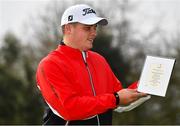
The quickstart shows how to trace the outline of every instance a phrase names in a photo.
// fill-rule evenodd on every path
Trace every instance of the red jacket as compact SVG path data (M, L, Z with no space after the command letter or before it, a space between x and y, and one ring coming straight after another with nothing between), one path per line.
M105 59L100 55L94 52L90 51L86 51L86 58L84 62L82 54L79 50L63 45L60 45L56 50L52 52L41 61L38 67L37 72L37 83L40 90L45 100L51 108L57 112L57 114L66 120L79 120L87 118L104 112L108 110L108 109L112 109L116 107L116 100L113 93L118 91L123 88L119 80L115 76L109 66ZM94 87L95 92L92 91ZM87 61L87 66L85 65Z

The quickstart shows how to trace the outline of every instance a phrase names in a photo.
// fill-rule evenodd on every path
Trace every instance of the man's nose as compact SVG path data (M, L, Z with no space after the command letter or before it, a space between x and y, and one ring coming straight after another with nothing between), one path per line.
M96 36L97 34L96 26L92 26L91 29L91 35Z

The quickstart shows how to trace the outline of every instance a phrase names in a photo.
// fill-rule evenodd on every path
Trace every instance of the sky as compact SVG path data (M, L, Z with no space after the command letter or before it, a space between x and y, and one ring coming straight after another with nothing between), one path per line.
M148 32L148 30L147 31L145 30L150 28L151 28L151 24L156 25L157 25L163 30L167 31L167 33L171 33L176 30L177 30L179 21L180 23L180 13L179 15L180 9L180 0L141 0L142 2L140 5L140 9L138 10L137 15L138 19L136 19L136 24L141 26L144 32Z
M34 15L40 11L40 9L43 9L48 4L49 0L0 0L0 39L7 31L11 31L10 30L16 33L18 35L16 36L21 36L22 32L21 34L23 28L23 24L30 18L27 17Z
M179 16L180 8L180 0L137 0L135 1L140 1L140 7L134 15L135 16L131 15L131 19L134 20L134 27L139 27L141 28L143 33L147 33L152 29L152 25L157 24L160 25L162 29L164 29L168 32L170 33L176 29L179 24L177 23L180 22L180 14ZM14 32L17 36L22 36L23 32L23 24L29 19L28 17L36 14L48 4L50 0L0 0L0 39L2 39L2 37L6 32L10 30ZM160 23L158 24L158 20Z

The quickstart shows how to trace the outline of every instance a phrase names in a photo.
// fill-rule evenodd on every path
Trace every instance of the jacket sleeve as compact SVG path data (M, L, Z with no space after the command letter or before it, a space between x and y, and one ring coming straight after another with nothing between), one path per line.
M136 89L138 86L138 81L137 81L133 83L129 86L127 87L130 89Z
M73 84L72 83L70 77L72 71L68 71L68 67L67 69L65 65L60 67L55 63L50 61L45 61L39 65L37 71L37 76L36 74L37 79L37 83L46 102L55 110L56 110L58 114L62 116L65 120L78 120L87 118L104 112L108 110L116 107L115 103L115 99L114 95L109 93L101 95L95 96L80 96L76 91Z

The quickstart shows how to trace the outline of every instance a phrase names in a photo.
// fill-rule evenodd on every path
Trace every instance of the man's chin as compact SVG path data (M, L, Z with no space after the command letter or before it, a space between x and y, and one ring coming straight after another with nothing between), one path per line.
M84 48L84 51L87 51L93 48L93 46L88 46L90 47Z

